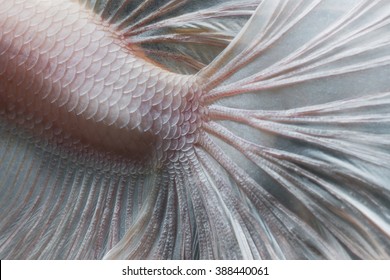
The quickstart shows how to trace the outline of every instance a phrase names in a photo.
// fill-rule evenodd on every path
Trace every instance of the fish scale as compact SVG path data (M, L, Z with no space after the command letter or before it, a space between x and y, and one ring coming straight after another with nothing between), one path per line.
M35 5L28 5L23 2L17 3L8 10L2 9L2 22L18 22L17 34L12 33L13 27L3 24L2 32L13 37L2 36L1 45L13 39L12 50L21 49L14 56L2 56L2 63L8 66L5 75L20 85L16 88L9 86L1 90L12 94L7 96L7 106L11 106L16 96L23 96L23 102L28 99L25 93L31 81L36 89L33 94L35 103L30 105L19 103L15 105L27 112L34 112L36 118L43 117L45 122L52 123L65 132L85 140L86 144L90 144L105 148L112 137L106 137L89 129L88 134L75 132L85 130L80 124L80 118L102 124L106 133L111 134L110 127L114 127L117 134L126 139L116 144L116 150L132 150L150 140L150 135L143 139L142 134L151 135L166 135L166 138L152 141L168 141L187 136L180 133L181 129L174 128L180 115L184 114L187 122L191 114L197 111L190 103L182 102L191 90L186 85L197 81L188 76L170 73L132 55L131 46L124 46L122 41L102 24L97 17L79 8L77 4L60 1L43 1ZM199 127L194 118L191 123L181 123L186 127L185 132L189 131L188 126ZM34 45L39 47L30 48L29 37L41 38L40 42L35 38ZM44 84L36 84L38 74L44 77ZM170 144L171 150L177 150L177 141L175 140ZM49 30L36 30L42 25L50 25ZM165 125L160 128L158 118L167 120ZM60 113L51 118L50 113L60 108ZM72 123L70 115L76 115L78 121ZM60 17L54 12L57 8L63 11ZM173 105L173 112L163 110ZM29 65L29 71L25 71L24 65ZM23 16L19 18L19 11L23 11ZM138 135L135 139L132 135L133 131ZM47 112L39 117L39 112ZM35 72L35 68L44 69ZM35 24L30 24L31 18ZM15 75L9 72L15 70ZM46 93L40 98L40 93ZM39 105L39 98L43 101ZM153 146L157 144L146 143ZM127 153L130 158L132 153ZM163 107L159 105L162 101Z

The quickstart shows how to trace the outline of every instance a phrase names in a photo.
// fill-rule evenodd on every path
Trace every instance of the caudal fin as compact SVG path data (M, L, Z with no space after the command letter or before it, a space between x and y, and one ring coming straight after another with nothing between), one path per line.
M204 102L208 109L208 118L196 153L206 177L207 184L219 190L221 199L227 205L226 212L231 214L232 227L239 236L245 236L246 243L240 246L245 257L286 258L390 258L390 5L390 1L280 0L263 0L243 30L217 59L197 75L204 83Z
M105 1L87 0L77 0L84 6L98 15L118 33L123 36L123 40L132 46L137 46L140 55L144 56L163 67L178 73L194 74L207 65L225 48L241 29L261 1L262 0L250 0L244 1L232 0L228 1L208 0L191 1L187 0L110 0Z

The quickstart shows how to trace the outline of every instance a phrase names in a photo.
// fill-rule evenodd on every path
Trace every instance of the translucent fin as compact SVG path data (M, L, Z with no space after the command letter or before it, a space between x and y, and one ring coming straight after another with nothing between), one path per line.
M243 230L246 240L262 240L246 245L247 256L271 258L390 258L390 79L390 1L287 0L283 1L265 0L259 6L254 15L235 39L213 62L199 73L198 77L205 86L204 102L208 108L208 117L197 153L212 185L219 179L220 191L227 201L234 201L228 194L228 189L236 190L258 229L257 233Z
M13 126L5 125L2 119L0 126L0 207L0 259L101 259L124 235L127 230L133 227L145 204L153 197L152 187L164 176L159 173L142 174L128 169L126 165L122 166L96 157L91 154L74 153L39 142L28 136Z
M228 1L212 0L189 1L175 0L138 0L134 1L124 0L117 1L111 0L97 1L87 0L78 0L86 9L91 9L97 14L117 32L121 34L130 47L136 50L140 56L145 56L161 66L178 73L195 73L211 62L229 43L239 31L257 7L260 0L241 1L235 0Z

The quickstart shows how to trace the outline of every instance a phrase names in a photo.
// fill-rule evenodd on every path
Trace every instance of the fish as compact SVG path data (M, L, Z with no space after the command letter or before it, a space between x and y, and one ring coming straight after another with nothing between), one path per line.
M390 2L386 0L250 0L246 1L196 0L0 0L0 259L390 259Z

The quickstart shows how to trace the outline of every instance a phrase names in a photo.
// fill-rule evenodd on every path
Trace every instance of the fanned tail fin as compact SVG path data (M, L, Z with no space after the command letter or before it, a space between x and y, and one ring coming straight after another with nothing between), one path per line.
M117 162L108 165L107 160L91 153L74 149L73 154L67 150L35 139L25 132L0 120L0 199L1 209L0 230L0 255L2 259L100 259L120 240L127 230L133 226L137 218L142 212L142 206L151 200L154 193L151 191L161 174L142 174L125 164ZM162 187L161 192L167 191ZM164 182L160 182L164 187Z
M305 1L293 0L278 1L264 0L243 30L217 59L197 75L204 85L204 104L209 110L196 153L206 186L219 192L220 199L227 206L225 211L231 219L230 227L235 234L237 242L244 239L246 244L240 244L241 257L286 258L390 258L390 78L390 1L349 1L317 0Z
M165 68L178 73L194 74L207 65L224 49L241 29L261 1L262 0L232 1L204 0L197 1L181 0L118 0L97 1L89 0L77 0L83 5L98 15L108 24L118 32L131 47L137 46L138 54L147 58Z

